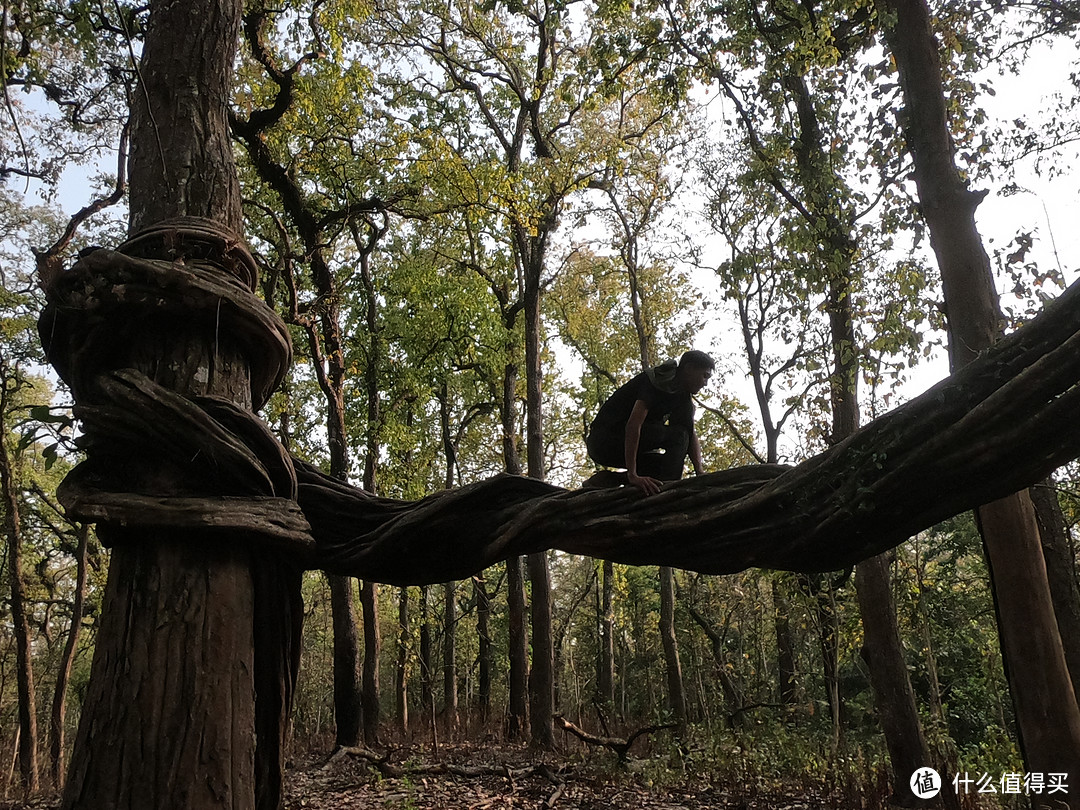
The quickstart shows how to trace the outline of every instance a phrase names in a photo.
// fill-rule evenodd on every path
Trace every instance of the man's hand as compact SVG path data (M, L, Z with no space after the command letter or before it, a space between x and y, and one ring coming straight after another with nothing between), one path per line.
M662 486L662 482L656 479L646 476L640 476L634 473L627 473L627 480L629 485L636 487L646 495L651 495L659 493Z

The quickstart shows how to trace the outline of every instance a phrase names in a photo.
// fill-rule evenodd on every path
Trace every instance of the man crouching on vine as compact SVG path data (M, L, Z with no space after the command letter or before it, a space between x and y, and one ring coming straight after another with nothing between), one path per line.
M663 482L678 480L682 477L685 459L689 455L696 474L703 473L700 444L694 428L694 395L703 389L711 377L715 367L713 359L702 351L690 350L677 361L671 360L641 373L615 391L601 406L590 427L586 443L589 456L600 465L626 469L625 481L648 495L659 492ZM586 486L603 475L598 473Z

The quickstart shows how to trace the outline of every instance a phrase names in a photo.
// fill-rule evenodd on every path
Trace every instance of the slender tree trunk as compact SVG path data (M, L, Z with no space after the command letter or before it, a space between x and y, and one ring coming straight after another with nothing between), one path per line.
M487 591L485 576L483 572L473 579L477 605L478 667L478 704L481 727L485 727L490 720L492 667L492 644L490 634L490 617L491 613L490 596Z
M550 574L546 551L528 555L527 559L532 595L530 603L530 614L532 633L532 666L529 677L530 709L530 731L533 745L543 750L554 749L554 727L553 723L555 690L554 675L554 654Z
M409 612L409 591L407 586L399 589L398 610L398 641L395 686L395 705L397 725L403 737L408 733L409 725L408 698L407 686L408 680L408 658L410 631Z
M839 628L835 597L835 589L829 580L823 584L819 584L812 589L817 621L819 647L822 653L823 671L827 698L830 710L832 733L832 751L835 756L838 752L842 743L844 730L842 701L839 686Z
M973 217L981 196L969 191L956 167L947 116L938 49L925 0L880 0L879 6L886 20L885 39L895 59L906 103L904 124L914 161L916 186L942 276L950 341L950 357L953 368L962 367L995 341L999 331L1000 317L989 262ZM999 621L999 630L1027 771L1080 773L1080 712L1065 660L1051 597L1034 508L1026 491L981 507L976 514L991 572ZM1072 809L1080 808L1080 791L1072 791L1068 800Z
M447 739L451 739L457 729L458 721L458 701L456 655L456 629L457 617L456 602L457 590L455 581L444 584L444 605L443 618L444 622L443 649L443 689L445 730Z
M675 610L675 595L674 572L672 568L662 565L659 570L660 604L660 635L665 658L665 670L669 705L680 736L685 736L687 725L687 712L685 690L675 630L674 614Z
M358 227L354 222L352 228L355 243L360 251L360 276L365 295L365 324L368 336L368 354L364 377L366 397L366 451L364 461L363 484L365 491L375 495L377 490L382 421L379 390L382 359L378 305L379 298L375 286L371 265L371 254L382 232L372 226L372 234L366 242L362 237ZM364 652L361 677L361 704L363 716L363 733L365 742L370 745L377 744L381 719L379 673L379 661L381 645L378 611L378 591L375 582L365 580L360 583L360 595L364 640Z
M8 413L9 367L4 357L0 377L0 488L2 492L3 530L7 546L7 560L11 614L15 639L19 729L18 755L22 785L26 795L39 791L38 741L36 701L32 662L30 629L26 611L25 583L23 577L22 546L23 542L17 480L13 460L9 451L7 417Z
M781 580L773 580L771 584L773 608L773 627L776 639L779 689L780 693L780 702L786 707L793 707L797 699L797 673L795 663L795 648L790 623L790 601L787 595L787 585Z
M352 578L336 575L327 575L331 598L331 613L333 632L333 681L335 724L335 745L343 747L359 745L363 724L360 664L360 644Z
M76 554L76 577L72 608L72 621L58 668L52 703L50 745L50 768L53 785L58 789L63 789L63 767L65 743L66 703L71 671L78 645L85 606L87 573L87 552L90 529L88 523L79 526L79 538Z
M532 635L532 665L529 677L530 703L530 732L533 745L543 750L554 749L554 654L552 628L551 581L546 551L528 555L527 566L531 589L530 612ZM529 477L541 480L545 478L542 407L542 385L540 289L546 231L537 236L517 240L523 249L526 376L526 446Z
M421 586L420 591L419 665L420 669L421 693L421 700L423 711L426 716L433 702L432 667L432 642L431 635L429 586Z
M377 585L373 582L364 580L360 584L360 600L363 619L364 641L364 652L361 677L361 702L364 740L370 746L378 742L381 717L379 679L379 664L381 641L378 617L378 604Z
M869 670L879 718L885 738L893 773L893 801L905 806L917 801L909 787L909 779L915 771L932 763L917 711L914 693L904 658L885 555L879 555L856 566L855 582L864 634L864 654Z
M614 610L613 604L614 590L614 563L604 560L602 564L601 592L599 624L600 643L599 647L598 696L605 709L610 711L615 705L615 689Z
M523 571L523 558L514 556L506 561L507 573L507 588L509 647L509 698L507 735L510 740L518 740L526 734L528 725L528 655L526 619L525 581Z
M507 726L507 735L510 740L517 740L526 733L528 696L528 645L525 618L525 591L521 557L506 560L509 637L509 692ZM518 377L518 365L508 361L504 370L500 414L502 423L504 466L507 473L520 476L522 467L518 450L516 408L516 393ZM511 328L513 324L508 322L507 329Z

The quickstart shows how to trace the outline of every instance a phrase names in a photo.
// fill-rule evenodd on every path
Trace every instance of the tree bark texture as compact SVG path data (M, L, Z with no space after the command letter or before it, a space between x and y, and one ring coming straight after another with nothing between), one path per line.
M264 547L255 556L243 542L223 543L206 525L236 525L249 522L254 501L219 501L216 516L173 529L168 519L135 522L137 529L103 528L102 537L115 544L92 672L64 796L66 808L278 808L282 750L297 662L300 569ZM98 385L112 369L136 369L146 379L185 398L215 397L213 409L245 414L262 405L289 359L288 335L265 306L253 300L254 262L243 261L235 235L240 229L240 197L226 121L241 8L236 0L209 0L203 3L156 2L152 5L133 103L131 170L131 240L126 256L101 250L78 277L62 279L42 317L41 335L53 363L72 387L79 409L113 413L108 384ZM111 477L119 490L153 496L213 496L213 474L200 481L152 450L127 455L94 438L89 430L88 478ZM184 237L171 225L145 238L146 227L201 215L228 235ZM288 500L296 495L285 477L244 492ZM127 282L140 286L150 277L154 294L109 296ZM198 290L188 299L165 292L190 283Z
M989 262L973 217L982 196L969 190L956 167L947 116L938 49L926 0L880 0L886 40L895 59L906 104L904 126L914 161L914 174L920 201L942 277L950 340L950 357L953 368L966 367L993 344L1000 330L1000 315ZM1054 613L1036 520L1028 492L1011 493L978 509L977 518L991 572L1001 640L1025 759L1029 772L1080 772L1080 709L1069 676ZM1080 809L1080 792L1074 792L1069 806Z

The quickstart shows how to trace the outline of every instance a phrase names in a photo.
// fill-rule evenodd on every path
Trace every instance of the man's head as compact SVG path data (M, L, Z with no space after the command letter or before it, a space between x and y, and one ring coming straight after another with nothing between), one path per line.
M707 353L697 350L691 350L684 353L680 358L676 375L676 381L683 390L691 394L696 394L705 387L712 375L715 365L714 361Z

